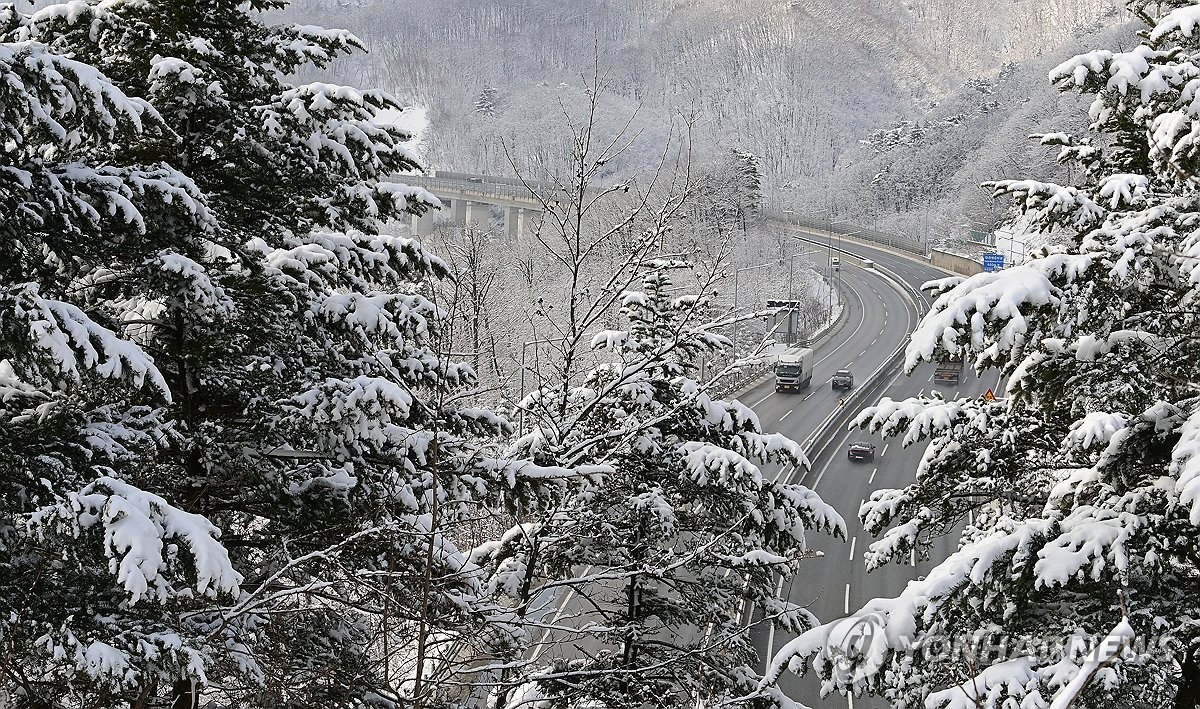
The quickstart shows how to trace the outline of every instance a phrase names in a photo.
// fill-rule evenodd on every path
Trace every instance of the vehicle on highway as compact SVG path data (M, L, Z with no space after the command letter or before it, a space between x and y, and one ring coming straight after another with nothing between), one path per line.
M775 367L775 388L776 392L799 391L805 389L810 385L813 370L814 350L807 347L793 347L780 354Z
M840 270L840 257L830 257L830 264L831 270L836 271Z
M862 259L862 268L874 268L875 264L874 260L868 259Z
M874 443L857 441L850 443L847 453L848 460L853 461L873 461L875 456L875 447Z
M848 369L841 369L834 373L831 379L831 389L849 389L853 387L854 381L852 372Z
M938 363L933 376L934 383L947 384L959 384L964 366L964 356L961 351L946 360Z

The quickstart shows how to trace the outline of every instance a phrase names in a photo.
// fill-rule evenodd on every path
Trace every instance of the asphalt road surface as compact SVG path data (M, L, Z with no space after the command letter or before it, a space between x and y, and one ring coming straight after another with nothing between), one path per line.
M781 590L794 602L806 606L823 622L843 617L873 598L895 596L912 579L928 571L938 558L912 565L889 565L868 573L862 556L874 539L864 531L858 520L858 508L874 489L900 487L911 481L925 445L902 448L898 439L885 441L858 429L841 432L808 471L788 471L792 480L813 488L846 519L848 536L845 542L814 534L808 541L825 556L804 561L799 575ZM818 354L812 388L801 394L775 394L771 380L738 398L756 410L765 430L776 430L797 440L805 439L836 406L844 393L832 390L828 381L835 369L848 368L855 373L857 387L893 352L915 325L919 316L910 301L874 272L854 266L855 260L842 257L842 272L850 314L844 327ZM811 674L802 678L785 671L780 685L791 698L809 707L887 707L886 703L876 698L820 697L820 681ZM845 242L839 248L872 260L915 287L947 273L888 252ZM881 396L902 399L933 390L933 364L924 364L908 376L899 373L891 376ZM978 380L968 367L958 385L936 385L947 398L982 394L997 381ZM759 628L754 639L765 662L791 637ZM862 440L876 444L876 459L871 462L850 462L845 454L849 442ZM944 548L934 550L935 556L949 554L949 539ZM929 300L922 296L922 312Z

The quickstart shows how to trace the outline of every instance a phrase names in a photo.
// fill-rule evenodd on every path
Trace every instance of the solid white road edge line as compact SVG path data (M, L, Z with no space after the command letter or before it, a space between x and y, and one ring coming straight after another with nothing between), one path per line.
M860 320L842 344L832 349L830 353L814 362L814 368L832 356L842 348L854 335L860 331L865 320L865 302L860 294L852 286L849 289L859 301L860 311Z
M766 660L768 663L773 656L773 644L775 632L775 623L771 622L769 627L766 651ZM775 591L775 597L778 598L781 596L784 578L781 574Z

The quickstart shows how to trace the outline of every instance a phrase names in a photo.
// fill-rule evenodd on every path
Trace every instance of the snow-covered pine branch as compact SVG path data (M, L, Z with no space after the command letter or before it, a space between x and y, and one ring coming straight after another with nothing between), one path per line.
M1086 53L1057 67L1049 77L1060 87L1093 95L1089 137L1050 133L1038 138L1083 169L1077 184L1066 186L1021 179L991 183L997 193L1012 196L1031 228L1051 233L1053 242L1016 267L928 285L939 293L906 349L906 367L963 353L978 369L995 368L1007 379L996 401L885 400L863 412L856 422L910 443L930 441L911 481L899 489L875 491L859 514L870 530L883 535L868 552L869 565L903 557L945 534L956 540L959 549L893 599L874 599L845 622L878 624L879 649L851 659L828 645L837 623L808 630L773 660L773 673L811 661L832 691L878 691L899 707L1192 705L1200 683L1195 593L1200 592L1195 435L1200 346L1196 338L1198 235L1194 91L1200 56L1195 40L1196 9L1191 3L1131 4L1151 24L1138 47ZM908 651L939 639L968 637L980 631L1023 651L987 657ZM1133 638L1157 644L1152 651L1114 652Z

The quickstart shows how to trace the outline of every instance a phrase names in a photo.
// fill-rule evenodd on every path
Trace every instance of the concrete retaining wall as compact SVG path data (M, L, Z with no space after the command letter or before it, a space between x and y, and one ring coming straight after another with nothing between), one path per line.
M983 268L982 264L972 259L957 255L933 249L931 261L932 265L963 275L973 275L982 272Z

